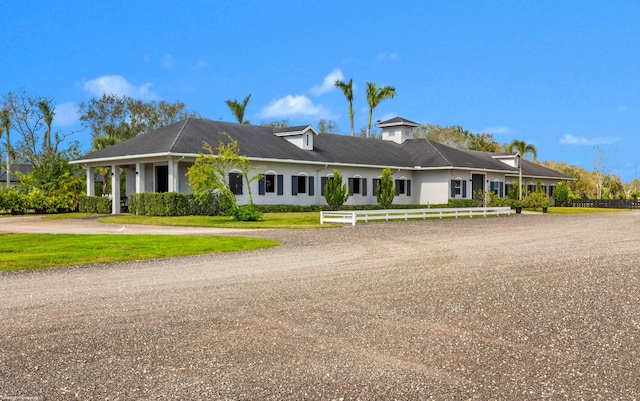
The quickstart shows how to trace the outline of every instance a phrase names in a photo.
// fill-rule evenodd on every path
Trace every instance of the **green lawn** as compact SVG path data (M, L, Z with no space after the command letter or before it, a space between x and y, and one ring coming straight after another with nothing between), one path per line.
M150 235L111 235L49 234L0 234L0 271L10 271L40 269L66 266L172 257L179 256L248 250L272 247L279 245L276 241L242 237L225 237Z
M294 213L265 213L259 221L251 222L245 222L233 220L229 217L225 216L191 216L157 217L126 215L122 215L102 217L97 220L102 223L125 224L134 224L176 226L208 227L227 228L323 228L341 226L332 224L320 225L320 212L298 212Z

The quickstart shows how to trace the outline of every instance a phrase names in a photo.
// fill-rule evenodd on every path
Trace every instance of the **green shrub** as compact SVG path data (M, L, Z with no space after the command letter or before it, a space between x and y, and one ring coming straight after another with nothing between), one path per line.
M259 220L262 216L262 212L250 205L245 205L236 208L230 213L231 217L236 220L241 221L255 221Z
M333 172L333 177L328 177L328 178L324 187L324 198L327 203L329 210L338 210L346 202L349 197L349 191L346 184L342 184L342 176L338 170L334 169Z
M449 199L447 206L447 207L452 208L464 208L473 207L475 202L473 199Z
M78 199L78 210L82 213L88 213L107 214L111 213L111 200L106 196L89 196L81 195Z
M541 207L543 203L549 203L549 197L543 192L532 192L527 195L523 200L524 207L531 208L535 210Z
M199 202L192 194L183 194L172 192L164 193L135 193L128 197L129 207L129 212L136 215L155 216L171 216L204 215L211 216L224 214L221 205L221 196L218 194L206 194L201 196Z
M555 202L555 206L569 206L572 204L572 200L570 198L570 193L569 188L566 182L560 182L554 190L552 194Z

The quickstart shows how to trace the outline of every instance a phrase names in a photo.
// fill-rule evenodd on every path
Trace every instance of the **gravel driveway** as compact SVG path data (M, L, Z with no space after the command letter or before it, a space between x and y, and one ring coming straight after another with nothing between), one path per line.
M581 215L532 215L485 219L376 223L336 229L252 231L244 234L281 240L280 248L246 252L7 274L0 274L0 400L334 400L499 399L503 400L574 399L640 399L640 212Z

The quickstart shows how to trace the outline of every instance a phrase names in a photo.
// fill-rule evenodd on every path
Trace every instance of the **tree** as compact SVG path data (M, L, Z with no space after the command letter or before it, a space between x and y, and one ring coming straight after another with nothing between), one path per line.
M336 122L332 120L330 120L320 119L318 123L318 132L324 134L337 134L339 133L339 129Z
M490 152L501 152L500 145L493 140L492 134L482 133L484 134L475 134L459 126L442 127L436 124L426 124L416 128L414 132L414 137L419 138L424 138L460 149Z
M349 103L349 111L351 132L351 136L355 136L354 123L353 100L353 79L351 78L348 82L344 82L340 80L336 80L335 86L341 89L345 97Z
M519 183L522 183L522 160L525 159L527 154L532 154L534 162L537 158L537 151L535 145L529 144L523 141L515 140L508 145L508 151L513 153L514 149L520 156L519 165ZM522 202L522 185L519 185L519 195L518 199Z
M377 88L375 83L367 82L367 87L366 92L367 100L369 107L369 113L367 129L367 137L371 136L370 135L373 111L379 104L379 103L388 98L394 98L396 94L394 87L388 86Z
M602 199L603 186L604 182L604 176L601 171L604 170L604 165L605 157L604 150L598 146L594 146L594 170L596 182L597 199Z
M193 166L189 168L186 174L191 188L194 195L199 202L203 202L212 193L220 193L226 209L232 213L238 208L235 195L230 182L227 178L227 173L231 170L236 169L241 171L241 175L246 179L250 199L249 206L253 205L250 184L253 180L259 179L260 175L251 175L252 171L259 167L250 167L247 157L240 154L238 143L225 133L220 133L228 139L226 143L221 139L215 152L209 143L203 143L204 152L200 153Z
M376 186L376 199L378 204L381 208L386 209L392 205L396 192L394 181L392 177L391 169L388 167L383 169L382 176L380 180Z
M51 126L55 113L55 108L51 99L41 96L30 95L25 89L17 92L9 91L5 97L5 107L9 109L12 129L18 136L16 144L11 146L13 162L18 161L36 166L42 165L45 154L50 152L57 153L59 147L67 137L73 134L73 132L62 134L58 132L52 133Z
M328 206L330 210L337 210L347 201L349 197L349 193L348 189L347 184L343 184L342 177L338 170L334 169L333 172L333 177L328 177L328 178L324 187L324 196Z
M566 182L562 181L557 185L552 194L555 202L555 206L571 206L571 201L569 195L569 188Z
M55 110L51 106L49 102L43 100L43 101L38 102L38 107L41 112L46 125L46 129L44 138L43 143L44 153L46 154L51 151L51 130L53 119L55 114Z
M5 133L6 141L6 151L7 155L6 166L6 188L10 188L10 175L11 153L10 136L11 120L11 116L9 108L5 107L0 111L0 126L1 130Z
M251 96L250 94L240 103L236 100L225 100L225 102L237 120L239 124L250 124L249 120L244 120L245 110Z
M81 103L79 107L80 120L86 128L91 130L93 151L100 150L154 129L192 117L200 117L197 113L186 111L184 103L177 101L173 104L165 101L155 102L144 102L138 99L110 94L104 94L99 98L94 97L87 103ZM99 169L103 176L103 183L102 187L103 193L108 192L109 177L109 168Z
M285 128L289 127L289 120L287 119L282 119L284 120L268 122L262 121L259 126L274 128Z

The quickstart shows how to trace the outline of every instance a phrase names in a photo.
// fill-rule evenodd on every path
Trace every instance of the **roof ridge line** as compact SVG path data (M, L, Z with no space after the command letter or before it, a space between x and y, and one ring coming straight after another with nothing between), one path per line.
M440 150L433 145L432 141L426 138L424 138L430 145L450 166L455 167L453 163L445 156L440 152Z
M187 124L191 118L187 117L182 126L174 138L174 139L169 147L168 151L171 152L176 143L178 139L182 134Z

